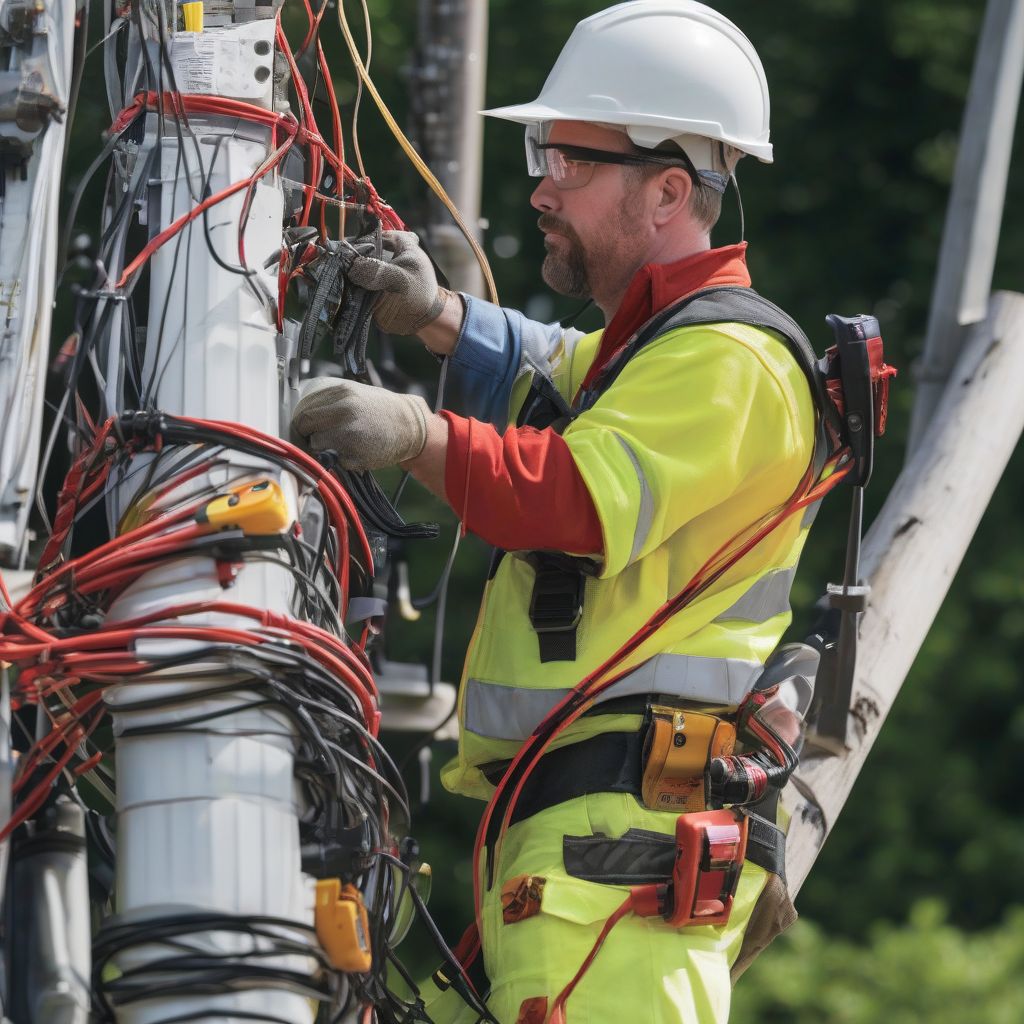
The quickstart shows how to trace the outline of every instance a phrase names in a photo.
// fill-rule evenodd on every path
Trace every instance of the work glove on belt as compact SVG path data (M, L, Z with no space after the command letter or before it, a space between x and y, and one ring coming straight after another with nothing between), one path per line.
M421 397L396 393L382 388L333 377L319 377L300 382L300 398L292 416L292 432L314 451L336 450L341 468L357 471L385 468L418 456L425 446L430 408Z
M378 294L373 309L374 320L381 330L395 335L411 335L437 319L445 305L430 259L420 246L417 234L405 231L389 231L382 234L383 247L394 255L390 261L359 254L353 249L344 275L357 286Z

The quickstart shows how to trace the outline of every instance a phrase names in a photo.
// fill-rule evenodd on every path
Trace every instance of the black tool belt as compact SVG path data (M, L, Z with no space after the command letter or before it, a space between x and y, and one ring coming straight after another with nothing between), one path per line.
M581 796L598 793L628 793L641 800L643 773L643 736L641 732L617 733L607 733L546 753L527 779L509 821L512 825L553 806ZM676 847L674 836L634 828L618 839L603 836L565 837L563 853L567 872L587 880L613 884L642 884L641 875L646 879L671 876ZM749 818L746 859L785 880L785 834L773 822L778 794L773 790L762 802L743 809ZM481 766L482 772L491 784L498 784L508 766L508 761ZM504 810L499 805L492 818L500 821Z

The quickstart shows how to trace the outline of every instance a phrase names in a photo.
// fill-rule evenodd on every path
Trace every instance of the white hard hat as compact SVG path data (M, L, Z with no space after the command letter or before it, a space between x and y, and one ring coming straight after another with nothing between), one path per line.
M772 147L769 141L769 94L762 65L752 44L732 22L711 8L694 0L629 0L592 15L576 25L535 102L485 110L483 114L536 127L557 120L583 121L623 127L635 145L651 149L671 139L685 150L698 170L723 171L723 156L727 172L742 153L749 154L764 162L772 162Z

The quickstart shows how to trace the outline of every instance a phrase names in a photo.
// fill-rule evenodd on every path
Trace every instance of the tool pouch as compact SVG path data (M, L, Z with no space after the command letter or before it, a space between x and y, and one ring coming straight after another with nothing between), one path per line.
M736 735L734 726L712 715L652 704L649 709L650 718L645 738L643 760L642 801L650 809L681 814L707 810L708 788L707 773L712 759L732 754Z
M676 825L676 851L671 880L666 883L631 887L632 909L639 916L660 916L673 926L723 925L728 922L747 848L748 822L743 814L729 810L679 814Z

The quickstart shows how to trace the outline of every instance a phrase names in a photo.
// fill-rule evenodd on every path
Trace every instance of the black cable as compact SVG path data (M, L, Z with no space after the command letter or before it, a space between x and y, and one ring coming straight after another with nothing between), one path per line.
M89 27L90 4L86 2L82 8L80 20L76 28L74 50L72 58L72 77L69 88L69 94L65 117L65 135L61 166L66 167L83 75L85 62L87 55L86 49Z
M208 250L215 263L229 273L245 277L251 286L251 279L259 276L255 270L229 264L217 252L210 234L209 216L210 210L206 209L202 214L204 233ZM202 201L207 200L212 194L211 183L216 162L219 156L220 150L227 136L222 134L218 136L214 144L214 150L211 156L209 168L204 179L201 194ZM266 305L266 296L261 293L258 288L252 287L252 291L261 304Z
M93 991L98 1010L113 1019L113 1004L122 1005L153 998L163 993L153 976L168 970L173 976L173 990L176 995L214 993L257 987L257 981L287 988L309 997L319 998L329 993L312 985L307 975L280 968L240 963L252 956L298 956L314 958L324 969L330 966L315 940L315 930L305 923L267 916L234 917L230 915L197 913L175 915L134 923L107 921L93 940ZM175 941L185 936L209 931L232 932L249 935L270 947L237 954L215 954L193 949L183 969L179 969L182 958L173 956L157 959L136 967L122 968L118 979L104 980L104 969L107 962L136 945L150 946L169 943L179 949L188 948ZM190 979L182 972L190 969L207 977ZM290 932L309 936L305 942L292 938ZM234 961L228 967L222 966L225 959ZM280 929L290 934L283 935L272 929Z
M158 41L161 70L161 76L165 71L170 81L170 91L173 96L180 98L182 94L178 86L175 72L169 49L169 38L164 5L156 4L158 27ZM183 154L186 147L182 127L187 132L194 149L200 174L202 174L203 164L199 141L191 127L187 112L182 105L175 113L173 119L178 142L179 152ZM192 189L191 174L186 162L186 185L189 190L189 195L194 205L199 205L201 194L197 195Z
M112 135L97 157L91 163L77 185L66 215L66 225L57 256L56 265L60 270L56 285L59 288L66 270L68 252L79 208L85 192L99 168L104 165L116 148L122 137L132 126L128 125L119 133Z
M470 1008L489 1024L502 1024L491 1013L476 993L465 969L443 938L420 895L414 887L410 887L410 894L417 912L427 929L430 936L445 962L453 969L452 985Z
M165 725L135 727L125 731L124 736L138 736L170 733L222 718L241 710L272 707L287 713L301 736L319 741L322 749L332 751L339 757L338 774L343 763L355 768L375 785L387 790L405 820L409 817L408 802L393 762L376 740L355 720L327 704L318 703L317 710L325 710L361 735L367 748L372 750L376 761L392 775L395 784L350 752L322 736L309 716L302 714L303 695L297 681L289 680L282 684L273 674L267 673L264 680L274 692L274 697L242 703L200 714ZM194 661L210 661L217 657L219 645L212 644L200 650L172 658L154 659L144 672L125 675L125 682L148 676L159 670L162 676L171 665L182 666ZM190 699L176 696L169 698L153 698L118 707L123 713L191 703ZM210 696L239 691L241 684L234 682L212 692ZM250 650L250 661L259 661L263 646ZM381 806L382 793L377 792L371 810ZM308 676L302 675L303 682L310 681Z
M297 585L295 593L302 595L304 608L294 610L302 612L301 617L324 629L333 625L338 636L343 635L343 627L339 616L326 594L321 591L316 581L293 562L289 562L265 552L247 552L246 564L259 562L276 565L288 571ZM317 614L309 600L310 593L319 601L324 614ZM284 550L290 551L289 538L285 537Z

